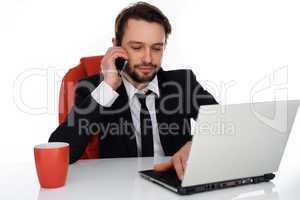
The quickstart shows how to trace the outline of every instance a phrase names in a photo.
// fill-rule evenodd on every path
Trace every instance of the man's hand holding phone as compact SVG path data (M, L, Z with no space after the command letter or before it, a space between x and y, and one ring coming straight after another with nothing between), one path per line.
M116 63L116 59L118 58L122 58L126 60L128 59L128 57L127 53L122 47L118 46L113 46L115 47L110 47L105 54L102 60L101 65L101 70L104 77L104 81L109 85L115 90L121 85L122 81L122 80L119 74L119 70L117 68Z

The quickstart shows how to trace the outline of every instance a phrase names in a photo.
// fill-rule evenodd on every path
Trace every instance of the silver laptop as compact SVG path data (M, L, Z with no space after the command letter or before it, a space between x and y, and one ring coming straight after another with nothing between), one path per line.
M152 170L145 170L139 172L141 176L153 182L163 186L179 194L184 195L249 184L253 184L270 181L275 177L274 172L278 171L279 166L300 103L300 100L291 100L287 101L280 101L223 105L214 105L202 106L192 132L193 136L193 141L189 158L187 162L187 165L182 182L177 177L174 169L164 172L156 172Z

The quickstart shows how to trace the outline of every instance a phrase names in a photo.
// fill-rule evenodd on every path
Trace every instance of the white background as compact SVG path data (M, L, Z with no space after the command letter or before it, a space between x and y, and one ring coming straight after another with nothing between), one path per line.
M47 141L51 132L58 126L58 118L57 111L59 87L63 75L68 69L77 65L81 57L103 54L110 45L114 30L114 20L119 11L133 1L105 1L93 0L69 1L12 0L0 2L0 43L1 85L0 109L1 115L0 149L1 155L0 164L21 163L33 160L33 146ZM167 69L188 68L193 69L199 81L204 81L203 86L213 93L219 102L223 104L243 102L282 99L300 99L299 87L300 47L300 7L298 2L289 0L274 1L258 0L244 1L240 0L214 1L191 1L173 0L171 1L147 1L159 7L168 17L172 24L173 28L164 57L163 66ZM287 151L296 156L299 149L294 141L299 141L299 117L297 117ZM264 87L261 93L257 92Z

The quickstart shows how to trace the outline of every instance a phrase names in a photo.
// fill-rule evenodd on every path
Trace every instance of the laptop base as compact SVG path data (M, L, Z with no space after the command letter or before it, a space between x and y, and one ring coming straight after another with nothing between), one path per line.
M222 189L239 186L251 184L255 184L263 182L267 182L273 179L276 176L272 173L266 174L259 176L250 177L231 180L211 183L185 187L181 187L181 181L177 178L176 173L174 169L163 172L156 172L153 170L147 170L141 171L139 172L142 177L153 182L162 186L178 194L183 195L188 195L196 193L205 192L215 190Z

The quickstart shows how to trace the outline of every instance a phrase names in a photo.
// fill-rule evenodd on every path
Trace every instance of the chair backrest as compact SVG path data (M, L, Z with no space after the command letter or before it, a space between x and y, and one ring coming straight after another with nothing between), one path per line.
M94 56L92 57L85 57L80 59L80 63L75 67L70 69L65 75L62 81L59 98L59 123L63 122L70 111L74 103L75 91L75 87L78 81L88 76L91 76L99 73L101 61L103 56ZM99 137L96 135L92 135L88 145L84 153L81 157L81 159L85 159L98 158L99 156L98 151L99 153Z

